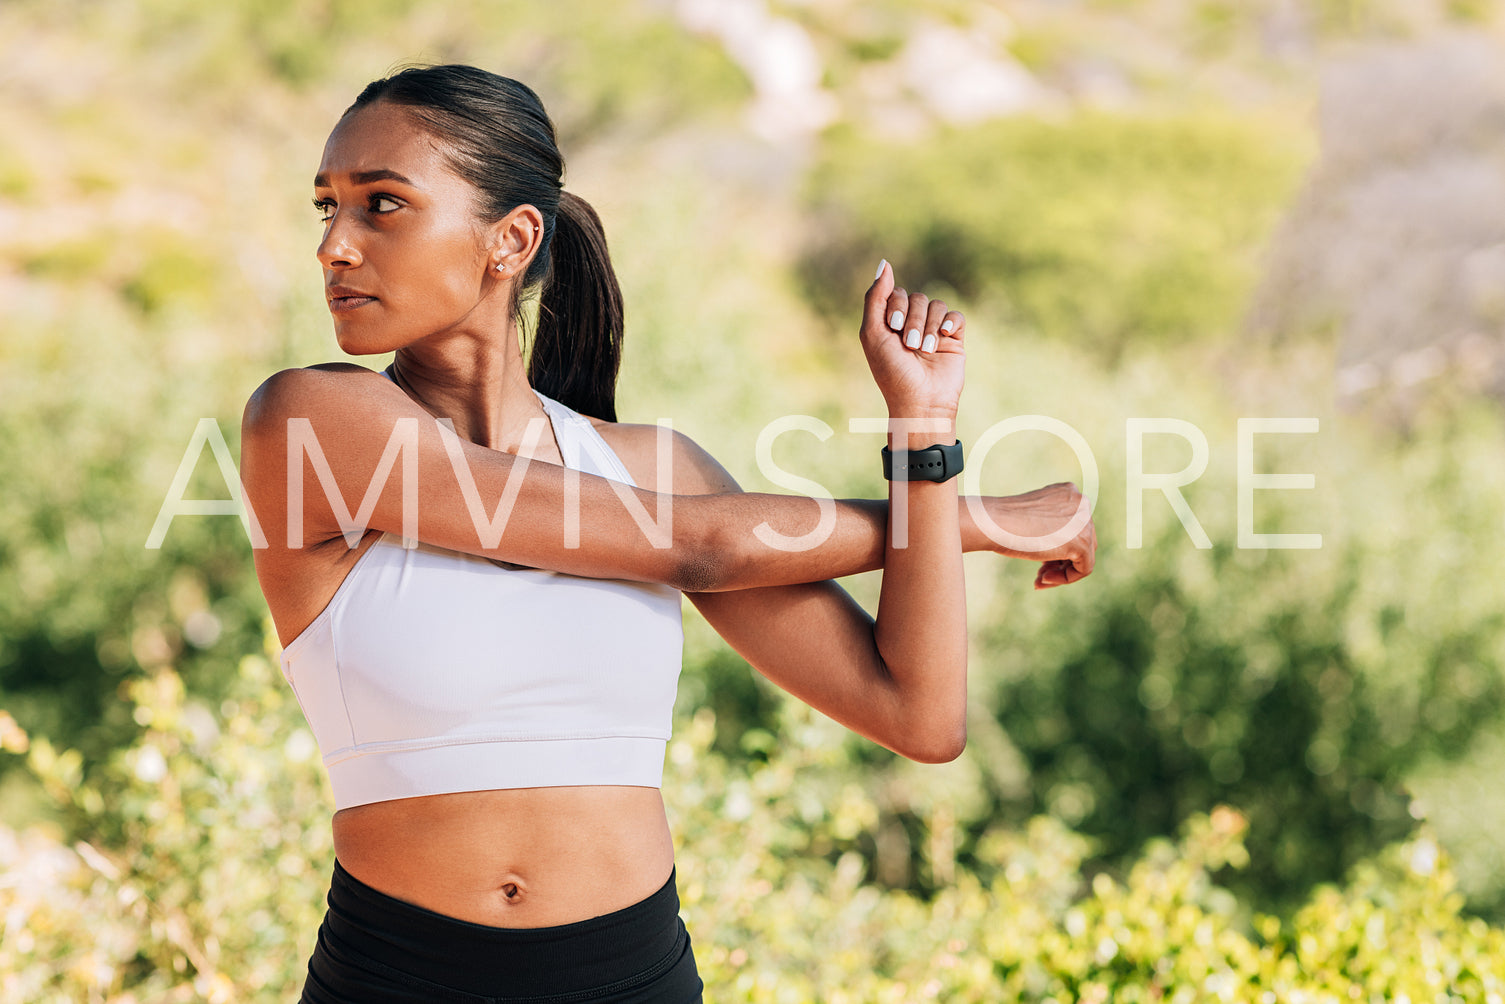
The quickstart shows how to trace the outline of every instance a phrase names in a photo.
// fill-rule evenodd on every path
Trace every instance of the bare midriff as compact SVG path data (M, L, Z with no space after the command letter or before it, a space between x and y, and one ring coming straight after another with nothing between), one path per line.
M340 864L356 879L389 896L456 919L495 927L530 928L564 925L617 911L647 898L663 886L673 867L673 845L660 792L658 788L621 786L576 786L464 792L385 801L339 810L333 820L334 847Z

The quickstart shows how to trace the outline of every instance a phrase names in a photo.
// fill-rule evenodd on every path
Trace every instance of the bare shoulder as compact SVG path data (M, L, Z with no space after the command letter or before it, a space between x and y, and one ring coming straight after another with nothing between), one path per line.
M621 460L639 487L649 490L687 495L737 492L741 490L734 479L714 457L688 436L676 429L667 433L671 449L670 485L660 485L658 475L661 427L655 424L637 423L613 423L591 417L592 425Z
M380 427L379 415L398 410L402 404L381 384L391 385L381 374L352 363L338 362L279 371L262 382L250 396L243 414L240 469L245 492L258 516L269 545L253 552L258 577L282 642L289 643L321 612L357 559L381 536L377 530L363 532L360 546L352 548L344 538L326 497L320 492L305 493L303 509L297 509L288 492L289 423L294 419L307 419L324 445L318 450L335 469L337 479L352 480L349 470L366 464L363 455L348 465L335 444L349 444L366 431ZM287 547L288 529L295 514L301 519L300 543Z
M287 417L308 415L312 411L325 412L351 404L351 395L364 395L381 384L391 384L379 373L353 363L332 362L301 368L285 369L273 374L261 383L249 397L243 416L243 429L250 433L277 424Z
M268 534L279 533L288 523L288 459L303 456L292 437L294 420L307 421L318 463L326 465L319 476L324 479L332 468L337 483L369 479L377 457L385 450L393 420L411 414L416 406L382 374L355 364L339 362L279 371L264 380L248 398L242 421L240 473L245 490L259 513L265 508ZM340 529L323 495L305 495L305 544L316 544ZM258 566L267 555L258 554Z

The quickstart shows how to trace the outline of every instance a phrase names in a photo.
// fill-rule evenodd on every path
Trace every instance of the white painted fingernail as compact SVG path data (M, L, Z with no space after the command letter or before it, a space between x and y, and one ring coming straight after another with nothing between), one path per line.
M943 322L940 326L940 329L945 332L949 333L953 330L954 326L953 322L948 319Z
M938 336L932 333L925 336L922 351L929 353L934 352L938 343Z
M881 276L887 264L886 259L881 260L874 278L875 282Z
M889 320L889 326L896 331L901 329L903 324L904 316L902 311L895 310L892 314Z
M907 333L905 339L905 345L909 348L914 349L919 347L921 343L921 339L920 332L916 329L910 329Z

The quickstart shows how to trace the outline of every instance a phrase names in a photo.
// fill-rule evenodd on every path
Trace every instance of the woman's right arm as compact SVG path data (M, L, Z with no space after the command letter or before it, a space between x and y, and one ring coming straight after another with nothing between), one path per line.
M820 501L800 496L749 494L667 497L668 533L658 540L642 528L624 499L630 497L649 518L658 514L660 495L539 461L527 461L459 439L382 375L347 363L278 372L260 386L247 404L242 425L242 480L271 547L294 549L332 544L344 534L353 548L363 528L388 531L440 547L582 576L662 583L686 591L704 592L822 580L874 568L874 515L861 507L838 505L830 533L803 550L780 550L759 540L760 525L788 538L808 533L822 518ZM495 526L495 540L481 538L508 492L513 495L510 513ZM333 492L352 520L337 517Z

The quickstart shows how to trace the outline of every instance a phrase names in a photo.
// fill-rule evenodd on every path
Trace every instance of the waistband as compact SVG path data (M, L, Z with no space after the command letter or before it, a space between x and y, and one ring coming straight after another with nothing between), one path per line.
M471 738L450 742L379 743L326 752L325 762L338 809L379 801L460 791L590 784L661 787L668 731L660 736L630 735L536 739Z
M327 934L354 951L411 976L461 990L470 989L458 984L473 981L477 991L504 984L510 996L555 995L597 989L618 982L648 978L655 967L669 968L684 954L675 871L656 893L624 909L571 924L539 928L498 928L452 918L386 895L351 876L337 861L328 900Z

